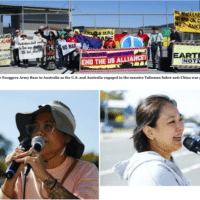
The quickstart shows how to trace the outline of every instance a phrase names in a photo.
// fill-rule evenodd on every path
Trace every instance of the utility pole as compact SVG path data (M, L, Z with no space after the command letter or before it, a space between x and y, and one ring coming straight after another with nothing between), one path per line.
M24 0L23 0L22 5L22 25L21 29L22 27L22 32L24 32L24 8L23 3L24 5Z
M121 34L121 19L120 16L121 18L120 13L120 0L119 1L119 30Z
M72 23L72 9L73 11L72 4L72 0L68 0L69 4L69 25L70 29L74 28L71 26L73 26Z
M167 29L168 27L168 14L167 1L166 2L166 19Z

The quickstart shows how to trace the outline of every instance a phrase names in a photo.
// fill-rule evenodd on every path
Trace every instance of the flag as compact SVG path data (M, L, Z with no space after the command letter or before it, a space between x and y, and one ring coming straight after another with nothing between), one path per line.
M102 45L102 41L98 39L90 38L91 37L76 34L76 35L73 36L76 37L79 44L80 43L82 44L82 48L85 49L100 49Z

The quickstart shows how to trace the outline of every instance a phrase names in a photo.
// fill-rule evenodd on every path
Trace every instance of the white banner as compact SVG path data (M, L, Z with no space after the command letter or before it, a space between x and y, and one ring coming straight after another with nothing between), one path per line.
M67 55L68 54L76 49L76 47L81 47L81 43L71 43L64 41L60 43L62 50L63 55Z
M11 48L11 34L6 34L8 35L0 35L0 66L9 65L10 65L11 61L10 46Z
M29 40L23 41L24 40L20 41L19 42L19 56L20 60L26 59L30 59L41 58L43 55L42 50L43 52L42 48L44 45L45 44L41 41Z

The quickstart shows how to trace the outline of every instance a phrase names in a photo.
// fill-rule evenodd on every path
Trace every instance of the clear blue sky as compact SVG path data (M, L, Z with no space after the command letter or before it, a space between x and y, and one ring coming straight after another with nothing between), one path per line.
M97 155L99 152L99 91L75 91L59 90L55 91L49 90L38 90L28 91L24 90L14 91L2 91L1 89L0 94L0 133L2 133L5 138L10 139L13 143L12 150L20 145L17 138L20 135L16 126L15 117L16 113L21 112L33 111L37 109L39 105L52 102L54 100L58 100L62 102L68 106L71 110L76 120L76 130L75 132L77 135L85 145L85 153L94 151Z
M73 1L74 14L89 13L119 13L119 1L105 1L107 0L99 1L85 1L80 0L76 1ZM128 1L120 0L120 13L166 13L166 1L161 0L159 1ZM199 11L199 1L167 1L168 13L173 13L173 9L184 11ZM11 1L7 0L6 4L38 6L44 6L64 8L68 8L68 1ZM119 26L119 20L118 16L96 16L96 26L105 26L109 27L114 26ZM121 16L121 27L137 27L142 26L143 22L142 20L142 16ZM73 26L94 26L94 16L73 16ZM166 16L145 16L145 25L160 25L166 23ZM173 24L173 16L168 16L168 22ZM4 17L5 24L9 22L9 17ZM0 3L5 3L5 1L0 1Z

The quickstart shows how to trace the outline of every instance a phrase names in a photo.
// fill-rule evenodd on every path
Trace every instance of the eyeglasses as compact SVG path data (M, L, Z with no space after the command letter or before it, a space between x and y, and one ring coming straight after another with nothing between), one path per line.
M35 124L31 124L26 126L26 130L27 132L30 136L35 135L36 135L39 130L41 130L43 134L49 135L50 134L54 131L56 125L55 123L47 122L49 123L45 123L43 127L38 126L40 125Z

